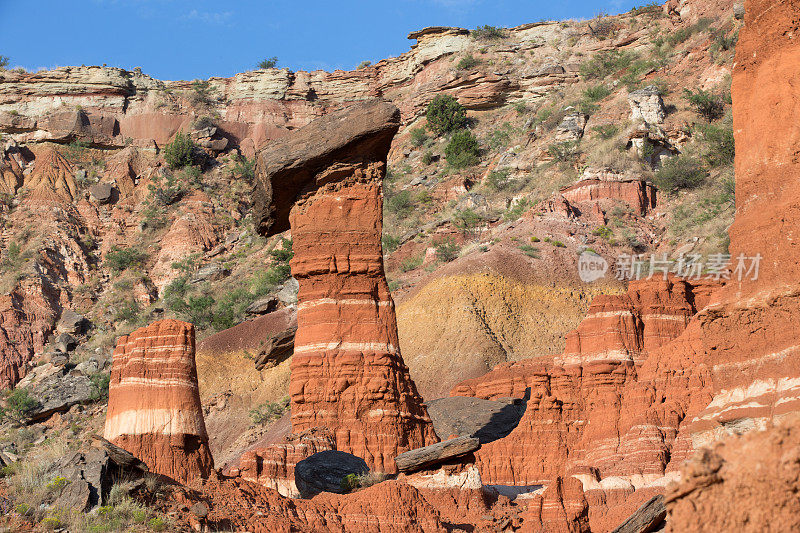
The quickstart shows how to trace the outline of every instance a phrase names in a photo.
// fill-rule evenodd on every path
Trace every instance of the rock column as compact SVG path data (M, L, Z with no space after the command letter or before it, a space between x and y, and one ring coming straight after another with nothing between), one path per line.
M104 435L106 439L127 450L146 463L151 470L182 482L208 477L214 469L199 396L195 363L195 341L193 325L175 320L163 320L120 338L114 354Z

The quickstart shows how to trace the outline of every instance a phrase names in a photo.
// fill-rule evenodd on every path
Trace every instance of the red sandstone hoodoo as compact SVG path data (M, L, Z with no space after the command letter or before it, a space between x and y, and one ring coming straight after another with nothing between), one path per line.
M213 467L198 389L195 362L195 342L193 325L175 320L162 320L120 338L114 354L109 389L109 401L104 433L106 439L127 450L146 463L151 470L183 482L198 478L206 478L211 474Z
M381 242L382 214L382 186L390 143L400 124L400 113L392 104L375 101L328 115L284 139L273 143L257 157L256 222L260 232L268 236L291 228L294 254L291 273L300 283L295 343L290 386L293 433L298 433L321 425L333 433L337 449L362 457L373 470L395 473L394 456L404 451L437 442L430 419L400 354L394 306L384 274Z

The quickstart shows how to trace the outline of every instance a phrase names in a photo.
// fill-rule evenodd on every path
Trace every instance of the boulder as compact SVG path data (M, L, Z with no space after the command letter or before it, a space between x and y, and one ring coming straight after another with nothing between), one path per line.
M80 334L84 329L87 322L84 316L70 309L65 309L62 313L57 326L57 331L61 333Z
M87 403L92 399L93 385L88 377L77 375L68 375L63 367L60 371L49 375L34 385L29 390L30 396L37 400L38 404L32 411L29 417L31 421L42 420L57 412L64 412L74 405Z
M95 449L67 454L60 459L47 471L46 478L48 487L56 495L50 506L54 508L69 509L81 512L87 512L101 505L103 497L110 489L112 484L111 467L109 455L105 450Z
M564 117L556 130L556 139L560 142L564 142L577 141L583 137L585 128L587 123L587 117L584 113L578 112L572 112Z
M111 184L102 182L93 185L88 189L91 195L99 204L104 204L112 202L116 192L115 188Z
M230 270L217 263L210 263L198 269L198 270L192 280L192 283L197 283L205 281L215 281L221 279L230 275Z
M368 473L370 469L364 460L351 454L334 450L326 450L312 455L298 462L295 467L295 482L302 497L309 498L322 492L329 492L341 494L348 492L347 486L343 486L342 480L349 475L362 475Z
M263 346L255 358L255 368L260 371L266 367L271 366L287 358L292 355L294 348L297 328L293 327L277 333L267 339Z
M526 401L522 399L490 400L477 398L453 396L434 400L427 403L428 411L438 435L451 435L477 437L482 445L507 436L516 427L525 411Z
M397 469L401 472L409 472L422 469L445 461L452 458L462 456L480 449L481 445L478 438L465 436L454 438L431 445L402 453L395 458Z
M68 333L60 333L56 338L54 344L56 349L60 351L65 353L70 352L76 348L78 344L76 340L73 336Z
M276 295L270 295L259 299L254 302L245 309L245 313L249 315L262 315L270 313L277 310L280 301Z
M662 124L666 117L666 112L659 87L654 86L649 86L629 93L628 98L629 105L631 109L631 120L635 122L641 121L647 124Z
M275 295L284 305L293 305L297 304L298 299L299 283L294 277L287 279Z

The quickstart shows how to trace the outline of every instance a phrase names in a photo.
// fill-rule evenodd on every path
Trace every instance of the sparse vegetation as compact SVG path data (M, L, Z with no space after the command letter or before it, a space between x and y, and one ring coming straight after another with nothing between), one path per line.
M250 410L249 415L253 425L263 425L278 419L286 413L289 407L289 398L288 396L276 401L264 403Z
M617 136L619 132L619 126L612 124L607 124L605 125L595 126L591 129L603 140L608 140L613 138Z
M524 244L517 246L523 253L529 257L534 258L540 258L540 254L539 249L531 245Z
M18 387L6 395L5 400L5 406L0 408L0 422L8 420L21 425L40 405L36 399L32 397L27 389L23 387Z
M410 135L411 139L411 144L416 147L421 147L427 142L428 138L426 131L424 127L418 127L411 130Z
M596 53L591 60L585 62L581 65L580 70L581 76L585 79L595 79L602 80L629 67L637 57L634 53L616 49Z
M400 218L406 218L414 211L414 204L410 190L402 190L398 192L387 196L387 207L390 212L396 215Z
M509 221L513 221L519 219L522 215L529 207L529 201L525 199L522 199L512 204L510 208L504 213L504 219Z
M459 70L469 70L475 67L480 64L480 60L475 58L472 54L468 54L462 58L457 64L456 68Z
M684 89L684 98L690 105L695 112L710 122L720 118L724 112L724 103L723 98L711 92L701 89L694 91L688 89Z
M198 153L199 149L196 144L189 135L182 132L178 132L172 142L165 145L164 152L164 157L171 170L177 169L196 164L199 159Z
M445 156L449 165L454 168L463 168L477 164L479 160L480 153L478 139L468 130L461 130L454 133L449 142L445 148Z
M209 81L196 79L192 83L191 90L188 97L191 104L197 106L210 106L214 103L212 97L214 90Z
M428 129L437 135L458 130L466 125L466 110L453 96L445 94L439 94L430 102L427 108L426 114Z
M511 182L509 175L509 169L494 169L488 173L485 181L487 188L495 192L504 190L508 188Z
M603 84L599 84L599 85L587 87L583 92L584 97L591 102L596 102L600 101L604 99L611 94L612 91L607 86Z
M105 256L105 264L113 271L118 273L134 267L139 267L143 265L148 257L146 253L134 247L122 248L116 246L112 246Z
M372 65L372 62L368 60L364 60L357 65L356 69L359 70L366 68Z
M729 119L718 125L709 124L699 128L705 143L705 148L703 152L703 158L708 165L712 168L728 165L733 163L735 155L735 145L732 121Z
M705 181L707 174L698 158L689 154L682 154L682 155L668 159L663 163L661 168L655 174L653 180L657 187L662 190L668 192L674 192L680 189L689 189L697 187Z
M483 25L470 32L473 37L479 40L495 40L503 38L505 35L504 29L498 27L487 25Z
M0 55L0 69L5 69L9 64L10 59L6 56L4 56Z
M408 272L416 269L420 267L424 260L424 256L420 255L409 257L402 261L400 265L400 270L403 272Z
M460 251L460 246L451 238L447 238L441 240L435 244L436 256L437 260L443 263L448 263L458 258Z
M382 237L382 244L384 253L389 254L393 252L398 248L400 244L400 240L399 238L389 234L384 234Z
M551 144L548 148L548 153L552 156L555 161L564 163L573 161L578 154L578 141L568 141L564 142Z
M278 63L278 59L275 55L274 57L262 59L257 65L257 70L264 70L276 68Z

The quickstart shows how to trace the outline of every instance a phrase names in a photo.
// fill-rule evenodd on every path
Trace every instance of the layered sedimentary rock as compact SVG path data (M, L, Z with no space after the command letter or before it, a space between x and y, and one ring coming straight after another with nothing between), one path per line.
M194 355L195 348L194 327L190 324L174 320L162 320L120 338L114 354L109 391L109 401L104 433L106 439L127 450L147 464L150 470L183 482L210 475L213 467L198 389Z
M587 169L579 181L573 185L561 190L561 195L571 204L578 204L597 203L602 210L606 211L612 206L621 202L626 204L638 215L645 215L657 207L657 189L652 185L639 177L620 174L607 169Z
M294 477L294 470L297 463L318 452L328 450L333 450L335 446L334 440L327 430L319 428L314 428L299 434L294 434L287 436L284 443L245 452L240 459L239 474L242 478L276 490L283 495L295 498L300 496Z
M32 199L44 202L71 202L76 198L77 188L74 178L72 166L56 149L51 147L39 153L36 159L32 174L24 180L24 187L30 191Z
M297 324L290 388L293 432L297 433L319 425L333 431L337 449L363 458L376 471L395 472L394 457L400 452L436 442L432 424L399 351L394 305L384 276L381 245L382 211L382 181L391 140L399 125L399 114L395 106L377 101L329 115L260 153L257 164L256 225L267 236L291 228L293 239L292 275L299 281Z
M737 437L730 437L714 444L712 448L702 450L682 467L680 482L670 486L666 492L667 518L667 531L676 533L688 531L707 532L727 531L748 532L777 531L796 531L800 529L800 500L796 496L800 488L800 423L800 419L794 416L779 426Z
M516 428L507 437L484 445L475 455L483 483L548 487L540 505L562 509L554 521L569 515L572 526L580 531L587 517L593 529L606 527L622 520L648 498L662 489L671 478L667 467L672 456L685 457L689 446L678 440L678 429L685 415L689 391L695 390L698 398L702 397L705 385L684 377L679 364L667 370L664 359L687 344L687 325L708 300L714 282L656 278L632 282L625 295L601 295L594 299L585 320L568 337L564 355L501 365L487 375L458 385L451 394L486 398L523 397L530 388L526 411ZM536 515L534 519L544 524L545 518ZM575 508L565 515L563 509Z

